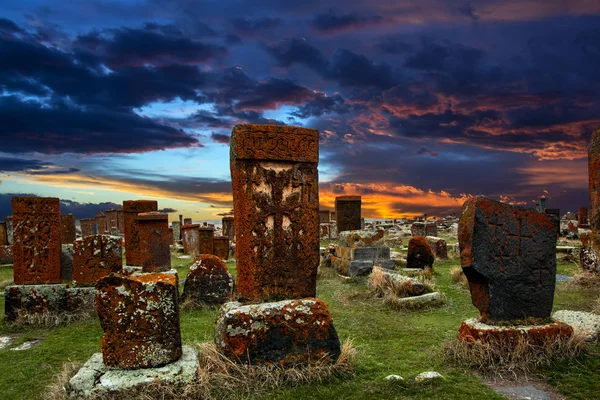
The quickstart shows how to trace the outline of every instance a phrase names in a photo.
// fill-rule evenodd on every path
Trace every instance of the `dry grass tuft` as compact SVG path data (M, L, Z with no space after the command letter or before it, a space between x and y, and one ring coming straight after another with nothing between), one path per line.
M116 392L97 394L91 397L92 400L144 400L161 399L165 400L194 399L229 399L265 396L269 391L276 389L314 383L319 383L338 378L343 378L353 374L357 355L357 350L348 339L342 345L340 358L332 364L324 360L308 365L282 369L274 367L241 365L233 362L218 352L214 343L206 342L199 344L199 367L196 381L184 385L155 382L138 388ZM46 389L44 399L61 400L68 400L68 381L77 371L75 364L67 363L58 375L56 383Z
M593 312L597 314L600 314L600 297L594 301L594 307L592 311Z
M11 279L8 279L0 281L0 290L4 290L7 286L10 286L14 284L14 281Z
M445 302L442 294L442 300L433 304L429 304L407 303L399 301L398 299L410 296L407 285L400 281L395 280L387 274L379 267L375 267L369 277L367 283L373 297L379 298L383 299L383 303L395 310L410 310L426 308L435 305L439 305ZM430 293L435 291L435 285L432 280L427 278L433 276L431 269L426 269L423 274L419 275L421 281L425 287L425 293Z
M66 312L52 313L48 312L40 313L28 313L21 310L18 312L16 320L8 323L12 326L20 328L25 327L30 328L35 327L48 328L52 328L68 324L79 321L85 321L93 319L97 317L96 313L91 311L89 312L82 312L74 313Z
M581 288L600 289L600 274L596 274L586 271L581 271L572 277L574 278L568 282L567 282L565 286L575 288Z
M468 280L465 275L462 269L462 267L458 266L454 266L456 267L452 267L450 271L452 283L460 285L463 286L468 287Z
M583 336L574 335L569 338L550 338L541 345L533 345L524 338L510 343L498 340L489 340L485 342L468 342L457 339L448 340L444 342L442 349L445 359L455 365L475 370L487 376L496 376L503 379L531 375L537 368L549 366L552 362L571 358L590 353L592 349Z

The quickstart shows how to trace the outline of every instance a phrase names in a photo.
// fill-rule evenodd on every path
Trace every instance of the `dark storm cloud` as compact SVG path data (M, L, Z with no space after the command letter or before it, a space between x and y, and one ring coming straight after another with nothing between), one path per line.
M81 203L73 200L65 199L60 199L60 210L61 214L73 214L76 219L87 218L94 218L99 211L105 211L111 209L122 209L122 205L110 202L92 203ZM12 206L11 201L13 197L39 197L38 195L30 193L0 193L0 220L3 220L5 216L9 216L12 215Z
M0 157L0 172L15 172L24 171L41 170L45 168L50 164L39 160L31 159L25 159L9 157Z
M262 17L262 18L253 19L249 18L236 18L231 20L231 24L232 24L235 30L244 35L253 35L263 31L271 30L279 26L283 23L283 19L279 18Z
M327 33L331 33L341 31L366 27L366 26L379 24L383 22L384 18L378 15L372 16L366 16L356 13L344 13L340 14L331 9L327 13L317 14L312 21L311 25L315 30Z
M445 41L441 43L428 40L423 40L422 46L406 60L405 67L422 70L447 71L461 69L467 69L471 70L477 68L477 64L481 61L485 53L481 50L455 43Z
M213 133L211 134L211 138L214 142L224 144L229 144L230 142L230 136L225 134Z
M165 213L171 213L179 211L177 209L169 208L161 208L163 209L159 209L158 212Z

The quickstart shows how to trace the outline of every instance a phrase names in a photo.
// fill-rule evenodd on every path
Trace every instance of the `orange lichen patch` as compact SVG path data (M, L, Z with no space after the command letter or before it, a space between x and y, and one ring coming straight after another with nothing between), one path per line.
M407 262L407 268L418 268L423 269L432 267L435 260L432 250L426 238L422 236L416 236L411 238L408 245Z
M233 278L227 269L226 265L222 259L217 256L209 254L201 254L196 256L190 268L186 278L182 297L182 301L190 301L194 303L207 304L222 304L228 301L233 291Z
M122 267L122 246L120 238L107 235L91 235L76 240L73 244L73 280L78 286L95 285L98 280L113 273L118 273Z
M167 271L171 269L171 262L170 245L173 239L173 234L169 231L168 222L168 214L156 212L138 213L136 220L139 234L139 253L141 264L144 272L154 272Z
M361 230L361 196L339 196L335 198L336 221L338 232L357 230Z
M458 339L469 342L474 342L515 343L520 340L525 339L532 345L539 346L549 342L553 342L558 339L567 339L573 335L573 328L569 325L559 322L555 322L543 325L515 326L500 326L488 325L480 322L476 319L470 319L462 322L458 335Z
M117 275L111 275L102 279L97 283L96 308L104 334L101 341L103 360L107 367L127 369L158 367L177 360L182 355L179 319L177 280L176 276L167 274L143 274L139 276L125 277Z
M324 302L317 299L288 300L279 302L242 306L238 303L228 303L222 307L215 327L215 342L222 354L236 362L257 365L271 365L283 367L328 359L335 362L340 353L340 343L330 314Z
M60 200L56 198L13 197L12 202L14 234L14 242L12 250L14 259L14 283L18 285L25 284L60 283L61 230L60 207Z
M152 211L156 212L158 209L158 203L154 200L128 200L123 202L123 218L124 226L125 248L126 264L132 266L142 266L143 261L140 251L140 238L137 220L138 213L152 212Z

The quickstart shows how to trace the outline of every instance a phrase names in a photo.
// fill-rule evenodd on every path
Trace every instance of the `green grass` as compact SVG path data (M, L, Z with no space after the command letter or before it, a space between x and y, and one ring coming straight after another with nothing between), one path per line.
M351 338L359 351L355 374L347 379L286 389L277 389L264 397L271 399L453 399L501 399L474 374L444 362L441 352L442 341L456 337L461 320L478 315L473 306L467 289L451 283L449 270L460 263L455 259L435 262L434 270L437 287L446 294L446 302L442 307L418 311L394 311L368 296L365 279L342 279L331 270L321 270L317 284L317 295L328 305L341 340ZM34 329L16 328L0 323L0 333L19 334L19 342L29 338L46 338L39 346L31 350L20 352L0 350L0 398L4 400L23 399L40 399L46 386L51 383L65 361L85 362L93 352L100 352L100 339L102 332L97 319L52 329ZM570 399L588 399L597 397L600 379L600 362L598 357L583 357L569 362L558 363L542 372L549 383L555 386ZM212 340L217 309L204 310L186 310L181 313L181 330L184 343L189 344ZM598 289L567 288L564 284L558 284L554 308L590 309L598 295ZM446 377L445 381L429 384L416 384L413 379L418 373L434 369ZM192 260L172 257L172 264L183 280ZM559 272L572 275L578 271L570 265L559 265ZM395 374L405 377L405 381L384 381L385 376ZM235 274L235 264L231 261L226 264L231 272ZM0 276L8 272L0 268ZM5 302L0 299L0 310Z

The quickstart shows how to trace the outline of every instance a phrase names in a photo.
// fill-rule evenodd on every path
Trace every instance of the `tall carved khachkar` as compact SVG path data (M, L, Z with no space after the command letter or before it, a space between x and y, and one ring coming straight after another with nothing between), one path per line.
M335 198L335 207L338 232L354 230L361 230L361 196L340 196Z
M236 227L236 254L238 277L238 290L243 299L247 300L314 297L316 292L316 275L319 262L318 205L318 131L303 128L268 125L239 125L233 128L231 139L231 169Z

